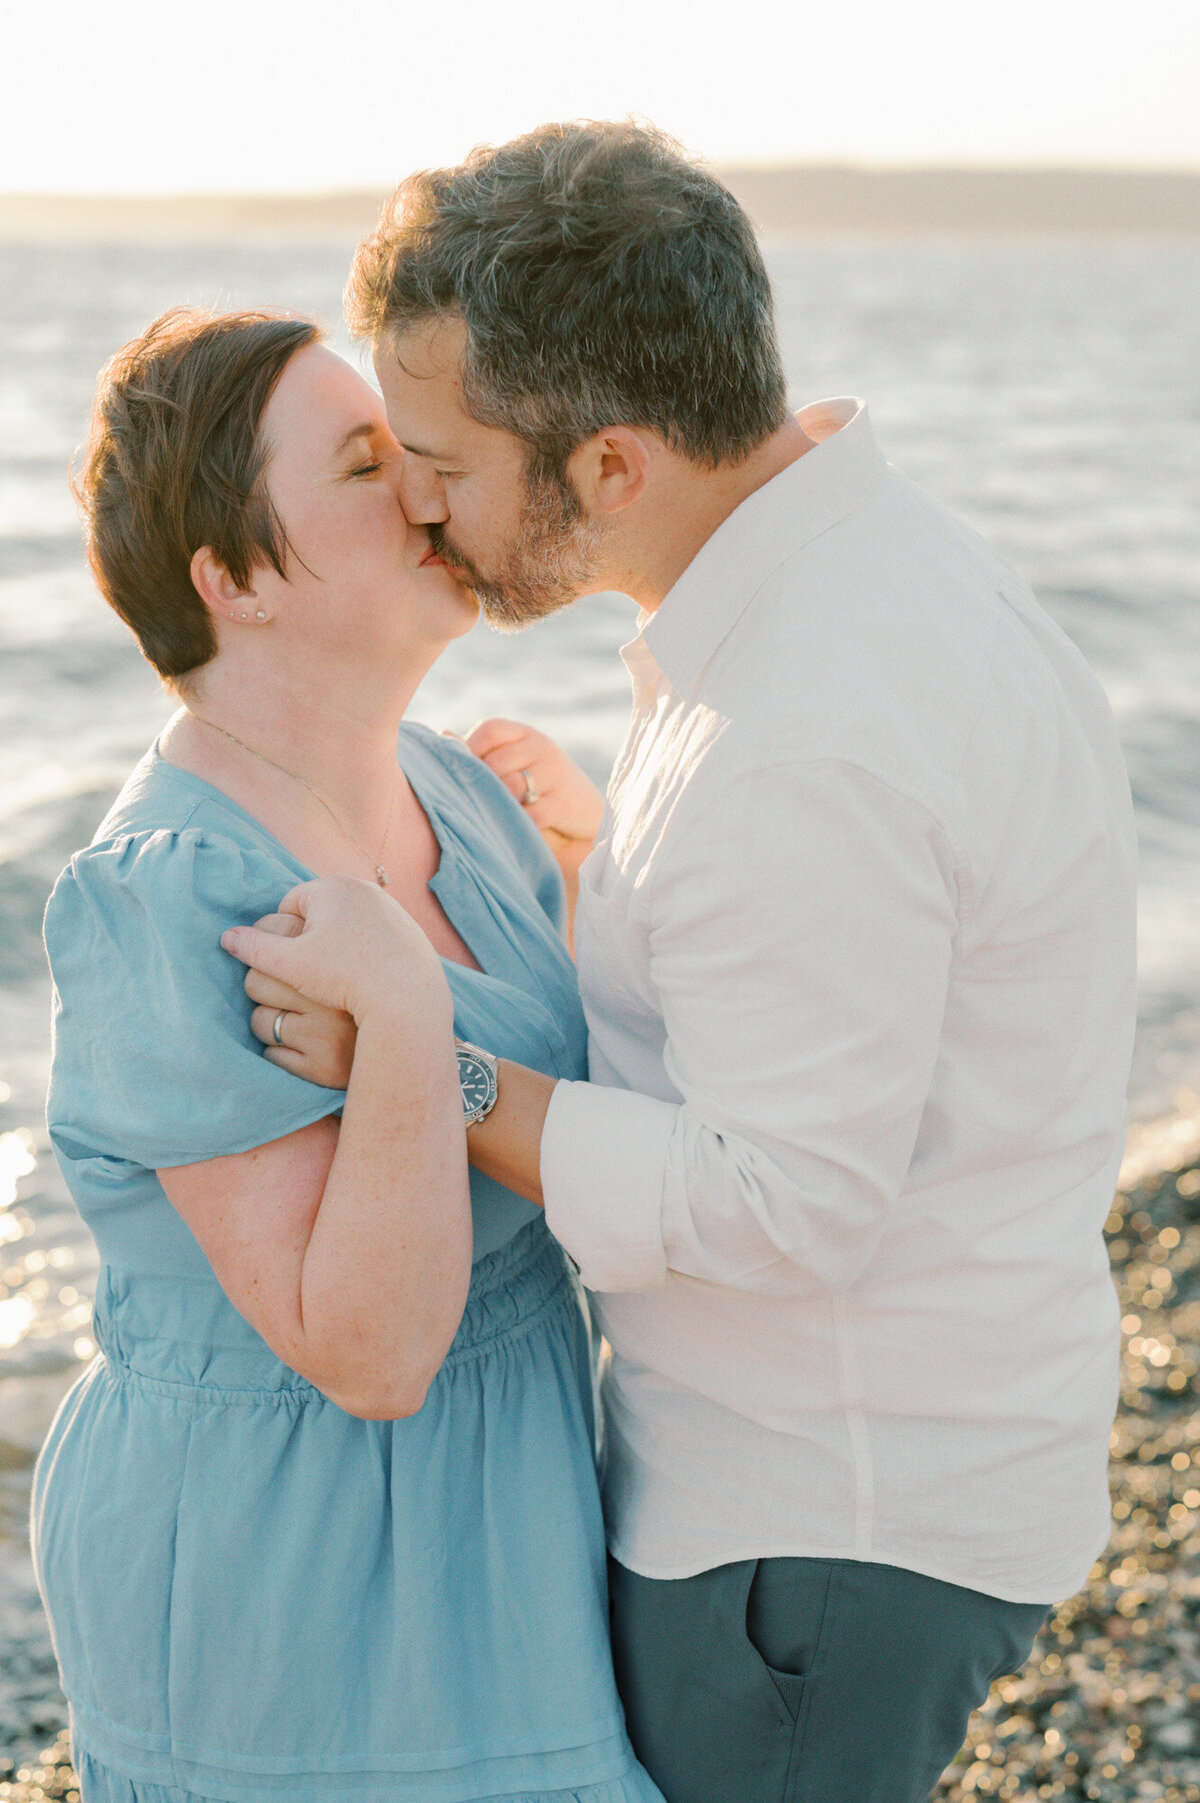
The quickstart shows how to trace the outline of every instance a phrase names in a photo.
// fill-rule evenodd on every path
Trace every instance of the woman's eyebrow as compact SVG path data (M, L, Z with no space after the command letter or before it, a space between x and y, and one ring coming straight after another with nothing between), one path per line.
M383 429L378 421L370 421L355 426L340 440L334 451L334 457L340 456L356 439L364 437L371 437Z

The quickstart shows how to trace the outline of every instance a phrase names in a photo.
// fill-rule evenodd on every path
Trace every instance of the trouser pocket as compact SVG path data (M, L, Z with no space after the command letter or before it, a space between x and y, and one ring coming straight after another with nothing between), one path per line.
M638 1756L672 1803L786 1803L803 1694L803 1677L777 1653L773 1607L750 1606L759 1562L741 1561L679 1580L645 1579L614 1562L610 1565L614 1661L631 1739ZM766 1628L765 1653L750 1635L750 1623Z
M828 1601L832 1566L801 1564L796 1560L768 1559L752 1561L745 1603L745 1629L747 1640L769 1676L792 1722L798 1721L806 1678L814 1660Z

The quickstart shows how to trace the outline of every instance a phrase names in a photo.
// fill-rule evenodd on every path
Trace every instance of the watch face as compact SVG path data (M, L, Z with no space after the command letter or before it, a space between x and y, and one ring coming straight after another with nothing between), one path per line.
M493 1078L490 1069L474 1056L460 1052L458 1059L460 1081L465 1115L469 1116L486 1107L493 1095Z

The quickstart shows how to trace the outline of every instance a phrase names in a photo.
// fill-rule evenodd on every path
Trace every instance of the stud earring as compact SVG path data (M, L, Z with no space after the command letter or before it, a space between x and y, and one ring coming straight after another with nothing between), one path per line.
M264 610L260 609L256 611L255 617L257 621L261 622L266 620L267 616Z
M246 612L241 612L240 617L243 621L247 620L249 616Z

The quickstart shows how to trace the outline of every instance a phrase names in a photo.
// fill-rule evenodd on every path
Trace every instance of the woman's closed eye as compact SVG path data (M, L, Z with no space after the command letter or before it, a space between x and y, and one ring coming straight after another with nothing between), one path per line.
M353 477L363 477L372 475L377 472L383 467L382 462L373 462L355 468L351 473Z

